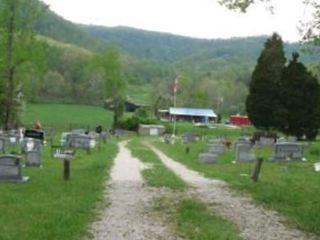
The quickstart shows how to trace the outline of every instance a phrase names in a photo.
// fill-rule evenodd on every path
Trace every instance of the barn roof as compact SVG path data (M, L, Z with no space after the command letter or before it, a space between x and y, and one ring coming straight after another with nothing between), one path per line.
M208 109L190 108L170 108L169 111L170 115L174 115L191 116L208 117L217 117L217 116L212 109Z

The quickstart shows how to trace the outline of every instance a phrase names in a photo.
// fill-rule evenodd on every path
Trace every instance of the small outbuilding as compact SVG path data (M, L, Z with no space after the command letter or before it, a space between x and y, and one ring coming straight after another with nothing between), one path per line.
M238 126L243 126L250 125L251 123L249 118L248 117L248 116L235 115L231 115L229 120L230 124Z
M139 135L148 136L156 136L163 135L165 131L165 127L162 125L146 125L140 124L139 127L138 131Z

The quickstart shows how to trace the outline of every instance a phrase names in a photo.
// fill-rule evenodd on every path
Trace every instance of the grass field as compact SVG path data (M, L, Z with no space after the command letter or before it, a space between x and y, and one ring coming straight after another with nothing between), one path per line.
M95 214L95 210L102 197L104 182L113 159L117 151L116 145L112 142L107 142L100 150L96 149L89 155L82 151L78 151L75 158L71 163L71 179L67 182L62 180L62 162L50 156L48 147L44 148L43 155L42 168L23 168L23 174L31 178L27 183L21 184L2 183L0 186L0 240L17 240L24 239L28 240L45 239L57 239L61 240L80 239L87 235L87 230L88 224L92 221Z
M288 218L288 223L297 226L302 229L320 235L320 174L314 171L313 167L313 163L320 160L317 154L317 149L320 149L320 142L317 142L310 146L305 147L305 155L309 162L295 163L272 163L267 161L263 164L259 183L253 183L249 177L255 163L241 163L233 164L235 157L234 150L228 150L218 158L219 164L207 165L201 164L198 160L198 154L204 151L207 145L203 142L189 144L190 151L189 155L185 153L186 145L179 143L172 145L157 142L156 145L162 150L174 159L197 171L204 173L205 176L212 178L217 178L225 180L234 188L245 192L251 194L256 201L280 212ZM264 149L258 153L265 158L272 153L272 149ZM223 135L229 135L228 132Z
M26 126L32 126L38 120L40 121L43 127L53 127L58 129L81 128L86 128L89 126L92 130L96 125L101 125L108 128L112 125L112 113L100 107L80 105L54 104L27 104L25 112L23 116L22 121Z

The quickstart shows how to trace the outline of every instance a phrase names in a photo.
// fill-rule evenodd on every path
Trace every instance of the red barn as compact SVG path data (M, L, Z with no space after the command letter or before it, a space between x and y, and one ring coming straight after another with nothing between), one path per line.
M231 115L229 120L230 124L240 126L250 125L251 123L249 118L248 117L248 116L232 115Z

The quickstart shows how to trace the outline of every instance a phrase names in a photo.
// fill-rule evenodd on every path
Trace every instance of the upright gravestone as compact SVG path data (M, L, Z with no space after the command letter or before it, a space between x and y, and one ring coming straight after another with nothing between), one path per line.
M24 177L22 176L21 167L21 158L20 156L12 155L4 155L0 156L0 181L7 181L20 182L24 182L28 180L28 177Z
M201 138L200 135L193 133L186 132L188 133L184 133L182 136L182 143L186 144L188 143L200 141Z
M5 152L6 146L6 142L7 142L6 138L2 137L0 137L0 152L4 154Z
M275 146L275 151L274 156L272 159L272 160L277 161L289 161L293 160L300 161L303 159L303 147L301 144L297 143L286 142L284 143L277 143Z
M210 144L209 147L209 153L219 155L223 153L224 151L224 145L222 144Z
M90 149L95 147L96 143L95 139L90 135L76 134L70 134L68 135L67 136L67 147L72 148L84 149L88 151L90 151Z
M297 142L297 137L293 136L289 136L287 139L287 141L293 143Z
M266 137L262 136L262 138L261 136L257 143L258 146L263 147L270 147L274 146L275 142L275 139L271 137Z
M251 151L251 144L241 143L243 144L240 144L236 145L236 161L239 162L243 162L252 161L256 158L255 157Z
M27 139L24 139L24 143L23 152L25 153L26 157L26 166L35 167L40 167L41 165L41 140L29 138L25 138Z

